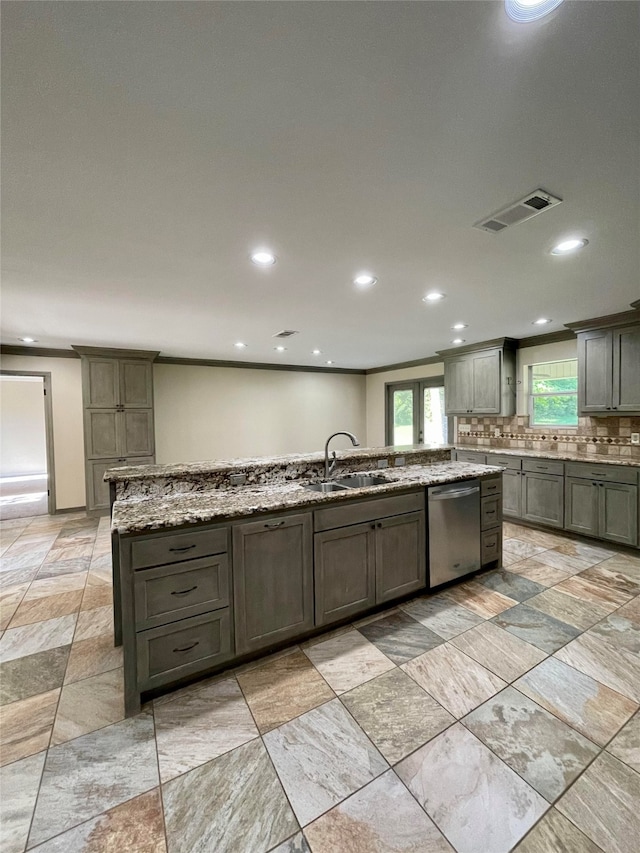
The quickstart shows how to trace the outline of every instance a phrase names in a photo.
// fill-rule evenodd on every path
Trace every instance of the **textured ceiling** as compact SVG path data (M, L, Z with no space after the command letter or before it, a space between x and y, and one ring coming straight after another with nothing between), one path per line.
M640 191L639 4L635 2L567 2L537 25L517 25L507 19L501 2L192 2L12 2L3 8L3 235L2 342L15 345L22 334L34 336L42 348L80 344L160 349L163 355L285 363L364 368L424 357L451 345L455 320L470 324L462 335L468 343L505 335L521 337L562 328L563 323L624 310L640 295ZM539 187L561 196L564 204L496 236L473 229L472 223ZM591 242L579 255L557 258L547 252L555 242L576 232ZM252 247L273 246L279 262L268 270L257 269L246 259ZM376 274L379 283L364 293L350 282L363 268ZM272 335L284 328L301 330L278 355ZM427 306L421 298L433 288L447 294L443 303ZM541 329L530 324L541 315L555 322ZM232 345L239 339L249 344L241 353Z

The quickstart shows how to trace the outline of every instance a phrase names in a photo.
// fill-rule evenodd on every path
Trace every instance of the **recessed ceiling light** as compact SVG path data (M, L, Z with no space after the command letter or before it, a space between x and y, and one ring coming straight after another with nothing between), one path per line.
M542 325L547 324L552 322L552 320L547 318L540 318L535 321L534 320L532 324L537 325Z
M326 362L327 365L332 365L334 362L330 360L329 360L327 361Z
M274 254L269 250L265 249L254 251L250 256L251 261L256 265L265 267L275 264L276 258Z
M583 238L573 238L561 242L554 247L551 251L551 254L556 255L560 255L567 254L580 249L584 247L588 244L588 240Z
M461 344L465 342L465 339L458 338L451 341L454 344Z
M461 330L468 327L468 324L460 323L456 323L450 328L453 330Z
M237 342L233 345L237 348L242 349L247 347L246 343L242 342Z
M426 295L423 299L424 302L436 302L444 298L444 294L437 292L431 292Z
M283 352L286 351L286 347L282 346L276 346L274 349L279 352Z
M19 338L19 340L25 343L33 343L37 342L37 340L31 337L23 337Z
M312 352L313 355L317 355L321 354L321 351L318 349L314 349Z
M373 285L378 281L375 277L368 273L359 273L354 279L354 284L360 287L368 287Z
M509 18L518 23L525 23L537 20L549 14L561 5L564 0L505 0L505 10Z

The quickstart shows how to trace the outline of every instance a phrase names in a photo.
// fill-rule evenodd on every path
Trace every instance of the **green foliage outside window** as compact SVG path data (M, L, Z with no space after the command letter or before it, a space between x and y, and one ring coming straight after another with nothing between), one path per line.
M578 426L577 397L577 376L567 376L555 378L542 376L536 373L536 369L543 369L545 365L536 365L532 371L531 387L532 403L532 425L541 426L549 425L568 426Z

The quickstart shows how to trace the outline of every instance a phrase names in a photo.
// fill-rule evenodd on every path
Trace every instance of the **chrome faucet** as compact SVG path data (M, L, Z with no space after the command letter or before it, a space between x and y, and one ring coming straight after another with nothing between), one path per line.
M332 451L332 461L329 463L329 444L331 439L339 435L346 435L351 441L353 446L360 446L360 443L354 434L344 431L338 431L329 436L325 444L324 462L325 476L325 480L328 480L332 475L336 465L336 452Z

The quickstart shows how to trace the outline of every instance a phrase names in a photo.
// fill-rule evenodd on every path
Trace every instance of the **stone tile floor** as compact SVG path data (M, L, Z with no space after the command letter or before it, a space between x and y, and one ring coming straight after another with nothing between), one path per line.
M0 522L2 569L0 574L1 850L5 853L33 850L43 853L303 853L420 853L501 853L515 849L520 853L631 853L640 833L640 556L506 523L503 570L488 572L447 591L422 597L148 703L137 717L124 720L121 651L112 644L109 522L75 514Z

